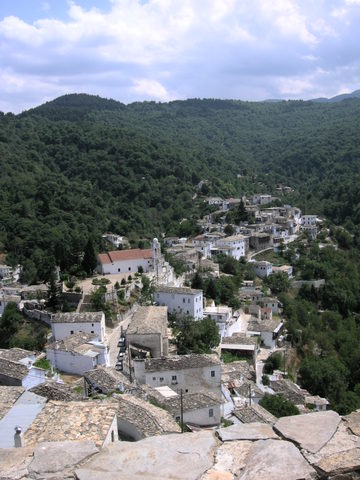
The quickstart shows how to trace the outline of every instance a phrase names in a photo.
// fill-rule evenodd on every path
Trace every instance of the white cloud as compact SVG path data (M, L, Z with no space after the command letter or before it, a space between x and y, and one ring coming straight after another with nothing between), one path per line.
M80 6L73 0L68 3L68 16L66 20L51 18L40 19L31 24L11 15L0 20L0 52L2 63L0 94L8 96L6 104L13 102L13 109L18 111L33 102L38 104L45 97L57 96L69 91L82 91L97 93L124 101L147 99L169 100L173 98L202 97L208 96L224 98L234 96L247 99L257 99L290 95L311 95L323 90L331 95L342 87L355 85L359 77L357 45L360 41L358 30L360 0L320 0L315 3L311 0L195 0L111 0L108 12L90 6L86 8Z

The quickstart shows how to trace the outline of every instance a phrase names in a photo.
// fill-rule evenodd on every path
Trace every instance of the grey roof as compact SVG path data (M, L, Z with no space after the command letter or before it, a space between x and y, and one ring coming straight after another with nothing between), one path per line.
M98 447L102 446L108 434L111 425L116 417L116 404L104 402L82 401L76 401L66 402L50 400L29 427L25 434L25 444L31 446L41 441L48 442L71 440L93 440Z
M29 391L47 399L50 400L67 401L78 400L82 398L82 395L78 393L72 388L67 384L48 381L44 383L38 385L30 389Z
M184 412L199 410L204 408L208 408L219 405L223 403L216 395L209 393L194 393L190 394L183 394L183 408ZM181 406L181 402L180 395L164 399L162 402L168 411L173 415L179 414Z
M237 417L242 423L252 423L259 422L268 424L273 425L277 422L277 418L261 406L257 404L253 403L251 406L247 406L233 410L233 415Z
M292 402L297 405L305 403L305 398L309 393L309 392L300 388L293 382L286 379L275 381L270 383L271 387L277 394L281 394L288 400Z
M282 322L278 320L261 320L261 321L252 318L249 322L248 325L248 331L261 332L274 332L279 326Z
M126 331L127 335L144 334L150 334L159 333L166 336L167 334L167 312L168 310L167 306L141 306L137 310L132 317L129 325Z
M199 294L203 292L202 290L194 289L187 287L175 287L163 286L159 286L154 290L157 292L169 293L174 294L180 294L195 295Z
M254 367L246 361L237 361L227 364L222 364L222 383L232 383L237 382L238 384L240 379L247 379L251 380L256 378Z
M97 366L97 368L84 373L84 377L92 384L97 388L101 389L102 393L106 394L111 391L118 390L121 382L125 389L132 387L129 380L125 375L111 367Z
M35 355L35 352L26 350L19 348L15 347L10 349L4 350L0 350L0 356L1 358L17 362L27 357Z
M118 404L117 413L118 419L126 421L134 426L141 438L145 438L166 433L180 433L180 428L168 412L163 409L153 405L142 399L128 394L116 394L111 397L111 401L117 400Z
M20 363L5 359L0 357L0 375L19 380L22 380L28 373L28 368L24 365Z
M233 344L252 345L256 345L258 340L252 337L249 337L245 335L240 333L236 333L229 337L223 337L221 343L222 344Z
M52 320L52 323L96 323L101 321L104 315L103 312L84 312L80 313L74 312L69 312L65 313L59 313L55 314Z
M24 393L25 389L20 386L0 386L0 421L4 417L7 412L11 409L13 405L20 396Z
M175 370L180 370L194 368L198 368L209 367L213 366L220 365L220 360L216 355L202 354L189 354L187 355L179 355L167 357L159 358L151 358L145 360L145 370L148 372L164 371Z
M12 407L0 421L0 448L9 448L14 447L14 428L21 425L23 433L27 430L37 416L45 406L46 401L47 400L33 393L26 391L20 396Z
M48 344L46 348L50 350L57 350L71 352L76 352L77 348L94 340L98 338L97 335L83 332L75 332L75 333L61 340ZM96 349L95 345L93 348Z

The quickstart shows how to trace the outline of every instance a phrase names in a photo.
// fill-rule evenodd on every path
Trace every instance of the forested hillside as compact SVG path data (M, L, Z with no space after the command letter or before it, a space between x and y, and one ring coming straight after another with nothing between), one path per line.
M131 240L141 236L149 238L162 232L187 234L196 228L194 221L179 223L182 218L198 217L202 193L229 196L263 191L274 192L276 185L281 182L294 188L295 192L286 200L309 212L324 213L337 224L345 224L350 231L357 234L360 217L360 99L351 99L336 103L319 103L296 101L269 103L211 100L176 101L165 104L149 102L128 105L87 95L68 95L17 116L10 114L0 116L0 250L10 253L8 258L23 262L31 279L46 279L54 263L66 269L77 263L89 237L98 242L105 229L128 235ZM209 180L202 192L195 188L201 179ZM199 197L193 201L195 192Z

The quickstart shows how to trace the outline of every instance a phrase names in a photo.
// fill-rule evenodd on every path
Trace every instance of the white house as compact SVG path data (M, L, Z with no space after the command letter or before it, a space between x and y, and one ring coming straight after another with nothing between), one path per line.
M227 306L217 306L213 305L208 307L205 307L203 311L204 317L209 317L216 322L219 332L220 337L224 336L227 324L231 321L232 317L232 308Z
M135 312L129 322L126 332L126 341L127 345L148 351L152 357L160 357L168 355L168 338L167 327L168 323L167 312L168 311L167 307L153 306L140 306Z
M145 272L154 271L157 273L161 273L162 263L161 248L158 240L155 237L151 249L137 249L119 250L103 253L98 255L97 272L103 275L108 274L127 273L138 272L140 268Z
M110 366L108 350L106 346L97 341L97 336L93 334L78 332L66 338L49 344L46 349L46 355L52 366L62 372L73 374L81 375L99 365Z
M260 277L260 278L264 278L272 274L273 272L273 267L271 263L266 261L258 261L250 263L253 267L256 275Z
M275 298L268 297L264 297L261 301L264 307L271 308L274 315L279 313L279 301Z
M313 226L317 224L317 216L315 215L302 215L301 218L301 222L303 226Z
M32 366L32 364L26 365L18 361L13 361L0 355L0 385L17 386L22 386L27 390L40 384L45 381L45 371L40 368Z
M55 314L51 322L52 334L53 339L56 341L62 340L69 336L79 332L87 333L95 335L98 340L102 342L105 336L105 316L103 312L91 312L79 313L71 312L69 313L59 313Z
M127 238L116 234L110 233L106 233L102 235L102 237L117 248L121 245L128 245L129 242L128 242Z
M272 200L272 196L268 194L254 194L252 198L252 204L254 205L258 204L263 205L271 202Z
M219 253L223 253L232 257L238 260L242 257L246 257L247 239L242 235L235 235L219 239L216 242L216 248Z
M182 316L189 315L198 320L203 318L203 291L189 288L187 287L178 287L158 286L153 294L154 302L161 306L167 306L169 313L176 313Z
M220 360L216 355L196 354L190 354L188 355L177 355L160 358L140 359L134 360L134 369L135 379L141 384L146 384L154 388L166 385L179 393L182 388L184 393L195 393L201 391L211 391L217 395L221 396L221 364Z
M221 421L222 413L222 401L217 396L210 393L197 392L199 393L188 393L183 395L182 405L183 413L183 420L185 424L189 424L204 427L219 425ZM169 396L160 403L169 411L176 421L181 421L181 404L180 395L176 394Z
M293 274L293 267L290 265L282 265L280 266L274 266L272 267L273 273L283 273L287 274L289 278L292 278Z

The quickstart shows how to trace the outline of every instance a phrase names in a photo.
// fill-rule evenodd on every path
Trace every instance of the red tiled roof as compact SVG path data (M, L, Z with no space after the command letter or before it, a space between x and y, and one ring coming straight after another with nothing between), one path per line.
M141 259L148 259L152 258L152 249L130 249L126 250L120 250L112 251L98 255L101 264L107 264L116 262L121 261Z

